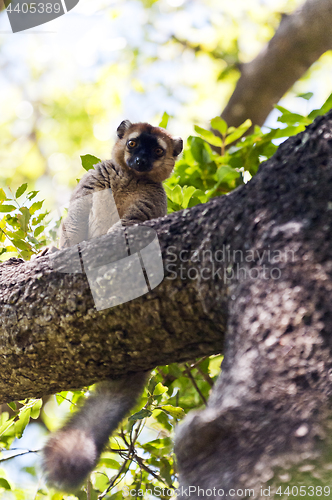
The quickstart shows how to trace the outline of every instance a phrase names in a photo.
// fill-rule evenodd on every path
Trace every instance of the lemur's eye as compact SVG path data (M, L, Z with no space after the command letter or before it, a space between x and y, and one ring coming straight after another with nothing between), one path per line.
M137 144L137 141L132 139L127 142L127 147L130 149L134 148Z
M164 150L161 147L157 147L155 150L155 154L160 157L164 154Z

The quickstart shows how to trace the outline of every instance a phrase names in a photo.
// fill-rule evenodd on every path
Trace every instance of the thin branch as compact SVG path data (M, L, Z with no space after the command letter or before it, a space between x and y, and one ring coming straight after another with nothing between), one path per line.
M135 454L133 458L134 458L134 462L135 460L141 468L151 475L160 482L168 486L162 478L148 467L144 462L142 458ZM170 487L175 489L175 488L172 484Z
M125 460L114 479L110 482L109 486L98 496L98 500L100 500L105 497L108 492L115 486L116 486L116 482L120 477L125 469L129 459ZM130 463L132 460L131 458Z
M27 450L29 451L22 452L12 456L0 459L0 463L13 459L19 456L21 456L32 453L38 453L41 451L39 450ZM5 451L7 451L6 449ZM10 451L12 451L11 449Z
M186 364L185 363L186 368L187 369L183 372L187 374L191 381L194 387L198 393L204 404L207 405L207 401L206 399L199 388L190 370L191 370L191 367Z
M262 126L273 107L282 97L305 73L320 56L327 51L332 49L332 4L330 0L308 0L291 15L283 16L275 34L254 60L242 66L241 75L232 96L221 115L228 125L237 127L247 119L251 119L253 125Z

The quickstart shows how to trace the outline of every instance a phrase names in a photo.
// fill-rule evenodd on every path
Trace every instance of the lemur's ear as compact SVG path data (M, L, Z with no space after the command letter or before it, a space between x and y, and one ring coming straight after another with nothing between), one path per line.
M181 137L177 137L173 138L173 156L178 156L181 152L183 148L183 141Z
M129 120L125 120L121 122L117 129L117 135L119 139L123 139L122 138L127 130L132 126L132 124Z

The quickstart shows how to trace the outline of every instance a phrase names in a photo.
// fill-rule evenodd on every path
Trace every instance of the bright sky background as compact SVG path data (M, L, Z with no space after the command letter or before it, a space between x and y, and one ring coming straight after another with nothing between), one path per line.
M147 12L139 1L80 0L79 4L69 13L46 24L20 33L11 34L8 17L4 14L0 16L1 65L4 69L0 76L0 123L8 119L15 109L18 116L26 120L29 112L28 107L21 109L22 89L26 100L45 97L61 90L69 92L74 91L76 84L82 81L94 81L100 74L104 65L116 62L129 55L123 50L135 46L158 59L158 63L136 69L132 77L143 81L149 92L139 101L128 85L122 85L123 109L120 116L112 116L107 124L95 127L95 137L102 141L110 139L119 120L126 117L136 120L148 120L162 114L165 109L176 118L172 123L174 133L192 132L192 118L203 124L221 111L231 90L216 86L216 92L203 95L204 91L197 89L203 77L213 81L213 66L207 58L200 58L199 65L193 56L180 57L175 48L157 45L167 39L169 33L181 34L182 38L197 43L202 42L213 45L216 31L209 25L210 7L219 4L220 18L232 15L241 19L240 47L244 61L252 59L262 47L261 33L256 33L255 22L266 19L269 11L266 6L281 12L290 11L302 1L270 0L255 0L250 2L250 16L247 1L243 0L216 2L209 0L204 3L193 0L161 0L153 6L155 26L148 25ZM316 96L309 106L321 105L329 92L332 64L329 60L329 68L322 70L317 62L314 78L297 85L299 92L312 90ZM29 73L27 65L32 65L35 71L44 74L38 83L28 81ZM286 100L287 106L298 109L307 104L293 98ZM168 96L158 82L168 85L171 92ZM148 33L150 41L144 41L144 33ZM267 39L272 35L273 29L265 34ZM23 134L26 121L20 126ZM194 89L188 89L187 83L193 85ZM185 107L192 106L190 113ZM199 102L194 105L199 94Z

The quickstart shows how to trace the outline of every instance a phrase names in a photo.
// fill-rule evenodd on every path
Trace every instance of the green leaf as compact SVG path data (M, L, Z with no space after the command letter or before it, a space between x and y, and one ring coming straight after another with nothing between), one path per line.
M120 463L113 459L105 457L104 459L103 457L99 460L99 464L107 466L108 468L117 469L120 467Z
M102 161L101 160L93 155L88 154L86 155L81 156L81 160L83 168L87 171L94 168L94 164L95 165Z
M69 391L63 391L60 393L55 394L55 397L58 405L59 405L67 398L68 394Z
M7 480L3 478L0 478L0 488L2 488L6 490L11 490L11 487Z
M31 466L26 466L28 467L23 467L22 470L28 473L34 477L37 477L37 473L35 467Z
M143 409L138 412L130 416L128 420L130 421L141 420L148 417L152 415L152 413L150 410L146 409Z
M14 425L15 431L15 435L19 440L22 436L24 431L29 422L30 418L31 410L30 408L25 408L20 412L19 416L19 420L16 421Z
M29 251L31 250L31 246L26 242L22 240L14 239L12 242L18 249L23 250Z
M161 409L165 412L169 414L173 417L179 419L184 417L185 415L185 414L184 410L180 407L175 407L171 405L164 405L160 407L157 407Z
M279 110L282 114L286 114L291 112L287 109L279 105L274 105L275 109Z
M289 137L297 134L305 129L305 125L303 124L299 124L301 125L290 125L284 128L275 130L274 138L278 138Z
M0 203L1 203L6 200L7 200L6 194L5 193L3 189L1 187L0 190Z
M217 178L219 182L219 183L224 182L228 182L236 178L240 175L238 171L237 171L231 167L226 165L222 166L220 166L217 171Z
M2 205L4 204L0 205L0 212L4 213L8 213L11 212L17 208L13 205Z
M196 162L201 166L206 164L210 162L211 160L210 155L207 149L208 145L204 142L202 138L196 137L191 137L190 140L190 150L193 157Z
M184 186L183 189L183 199L182 206L183 208L187 208L188 205L191 198L196 191L199 191L193 186Z
M308 92L306 93L298 94L296 97L302 98L306 100L310 100L311 98L314 94L312 92Z
M0 430L0 436L8 435L13 433L13 429L12 428L14 425L14 419L17 417L15 416L8 418L9 416L8 412L4 412L1 416L0 423L1 421Z
M19 228L20 226L17 216L10 216L8 213L6 216L6 223L14 228Z
M160 472L161 476L165 479L167 485L171 487L172 485L171 471L172 469L170 462L165 458L167 457L163 457L161 460L160 467Z
M9 231L7 228L6 234L7 234L9 238L13 238L16 240L20 240L24 239L26 234L23 230L18 227L15 231Z
M29 242L33 244L34 245L39 245L40 243L35 237L31 236L28 234L26 237L28 241Z
M34 233L34 237L37 237L44 231L45 227L41 225L42 226L38 226L35 230Z
M168 124L169 118L169 116L167 112L164 112L161 120L159 124L159 127L164 128L166 129Z
M323 105L320 109L315 109L307 116L312 120L318 116L327 113L332 107L332 92Z
M30 201L40 192L38 191L32 191L27 194L27 199L31 200Z
M39 217L34 218L32 222L33 225L36 225L40 223L49 213L50 212L44 212L46 213L42 213L37 216Z
M171 201L177 204L181 207L183 199L182 188L178 185L177 185L173 188L171 188L166 185L165 184L165 188L167 196Z
M16 191L15 197L18 198L23 195L27 188L28 184L26 183L25 183L21 185Z
M34 202L31 206L29 210L30 214L33 215L36 211L41 209L44 202L45 201L41 201L37 202Z
M18 410L17 409L16 403L14 402L10 402L12 403L7 403L10 408L14 411Z
M332 93L331 93L321 108L322 114L324 114L328 112L332 107Z
M211 120L211 127L214 129L218 130L223 136L226 135L228 127L227 123L220 117L216 117Z
M169 373L171 375L176 378L178 378L182 376L182 372L178 365L173 363L174 364L168 365Z
M168 391L168 387L164 386L162 383L158 383L155 388L153 394L156 396L166 393Z
M171 439L169 438L159 438L151 441L142 445L143 449L152 453L156 455L162 456L161 453L166 454L171 453L173 449L173 444Z
M76 391L72 391L73 393L73 397L72 395L71 401L72 405L76 405L79 401L85 398L85 394L84 391L80 390Z
M194 128L197 133L205 140L210 144L215 146L217 147L221 147L222 145L222 139L214 134L213 132L202 128L196 125L195 124Z
M310 119L302 115L295 113L285 113L276 120L282 123L287 123L285 124L290 125L300 123L308 124L312 123Z
M226 138L225 142L223 144L228 145L236 141L245 134L246 131L251 127L252 123L250 119L247 119L246 121L234 130L234 132L230 133Z
M92 479L94 490L96 490L99 492L103 492L109 485L109 481L108 477L104 474L93 474ZM93 493L93 497L90 493L89 496L88 495L89 500L98 500L98 497L97 492L92 491L94 492L90 492ZM88 498L85 496L86 495L82 496L82 500Z
M36 401L31 409L31 418L36 419L39 417L41 406L42 408L42 399L41 399L36 400Z
M31 215L28 208L24 207L23 206L20 210L21 214L18 214L17 217L20 226L22 230L26 233L28 230L28 226Z

